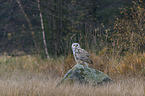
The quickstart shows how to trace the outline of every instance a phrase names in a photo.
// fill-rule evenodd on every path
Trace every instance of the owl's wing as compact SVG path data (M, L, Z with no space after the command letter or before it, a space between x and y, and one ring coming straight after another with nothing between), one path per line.
M78 49L78 53L84 55L82 56L86 56L89 57L89 53L83 49L79 48L81 49Z
M79 48L77 53L76 51L76 58L82 61L92 64L93 63L89 58L89 53L83 49L80 48L80 50Z

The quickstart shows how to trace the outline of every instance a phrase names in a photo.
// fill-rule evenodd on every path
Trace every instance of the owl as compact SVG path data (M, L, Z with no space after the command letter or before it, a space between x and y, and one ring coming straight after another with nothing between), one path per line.
M88 63L93 64L93 63L89 58L89 53L83 49L82 49L78 43L73 43L72 45L72 49L75 60L77 63L78 64L86 64L84 65L88 66Z

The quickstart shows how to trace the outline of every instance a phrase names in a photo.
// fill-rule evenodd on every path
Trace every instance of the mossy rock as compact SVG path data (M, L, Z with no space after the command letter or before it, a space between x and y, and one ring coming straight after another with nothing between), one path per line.
M77 64L65 74L63 78L58 84L59 85L63 83L66 84L72 84L76 83L83 84L89 84L91 83L93 85L101 85L108 82L112 81L112 79L104 73L98 70L93 69L86 66L79 64Z

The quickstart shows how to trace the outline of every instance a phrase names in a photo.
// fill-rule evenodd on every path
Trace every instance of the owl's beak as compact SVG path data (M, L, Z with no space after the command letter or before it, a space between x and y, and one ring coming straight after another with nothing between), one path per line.
M77 46L74 47L77 49Z

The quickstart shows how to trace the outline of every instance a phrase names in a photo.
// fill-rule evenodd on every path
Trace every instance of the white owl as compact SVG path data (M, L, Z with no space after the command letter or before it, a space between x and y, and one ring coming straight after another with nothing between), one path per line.
M78 65L79 64L85 64L87 66L89 65L87 63L93 64L93 63L89 58L89 53L83 49L82 49L78 43L73 43L72 45L72 49L74 57Z

